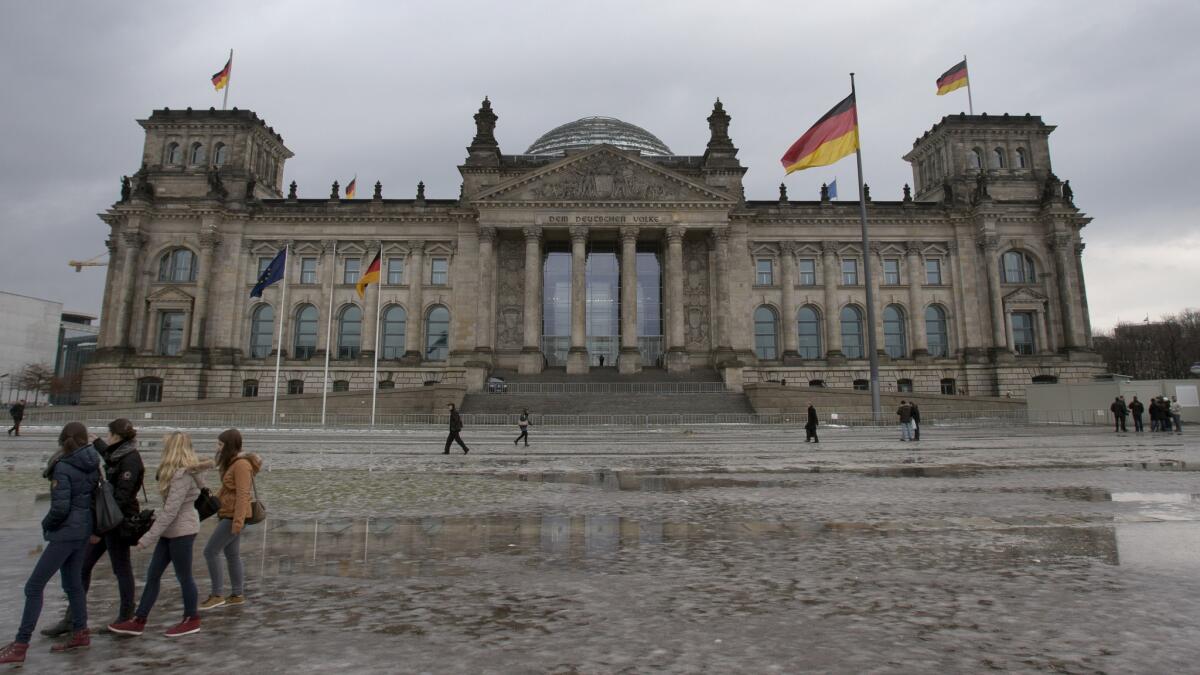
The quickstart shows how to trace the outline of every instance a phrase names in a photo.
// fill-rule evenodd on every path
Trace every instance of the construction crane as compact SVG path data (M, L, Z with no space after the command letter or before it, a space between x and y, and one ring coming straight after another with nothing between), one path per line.
M108 253L102 253L85 261L70 260L67 265L74 267L77 273L81 272L83 267L91 267L106 266L108 262L97 260L103 257Z

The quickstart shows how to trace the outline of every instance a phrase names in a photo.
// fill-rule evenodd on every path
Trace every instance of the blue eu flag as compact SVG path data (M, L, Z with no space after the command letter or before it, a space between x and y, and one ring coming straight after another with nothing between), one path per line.
M262 272L250 294L251 298L261 297L265 288L283 278L286 260L286 248L281 250Z
M828 195L830 200L834 200L838 198L837 189L837 182L836 178L828 184Z

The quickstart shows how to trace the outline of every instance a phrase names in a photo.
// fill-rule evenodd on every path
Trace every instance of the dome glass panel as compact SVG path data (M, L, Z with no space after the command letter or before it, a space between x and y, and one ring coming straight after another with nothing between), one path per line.
M583 118L557 127L539 137L527 150L525 154L536 155L562 155L568 150L582 149L601 144L609 144L625 150L636 150L645 155L669 156L674 154L661 140L641 127L610 117L593 116Z

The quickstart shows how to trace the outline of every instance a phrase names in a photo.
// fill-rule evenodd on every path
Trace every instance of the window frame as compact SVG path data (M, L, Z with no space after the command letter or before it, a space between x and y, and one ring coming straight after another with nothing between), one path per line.
M925 261L925 285L942 286L944 282L942 270L943 270L942 262L940 258L927 258Z
M250 378L252 379L244 379L242 383L242 390L241 397L245 398L258 397L259 395L259 381L256 379ZM254 393L247 393L252 391Z
M183 158L180 144L176 141L172 141L167 144L164 153L164 164L168 166L177 166L181 164Z
M817 286L816 265L816 258L799 258L797 262L797 275L800 286ZM807 263L810 269L805 270L805 263Z
M942 395L959 395L957 392L957 384L955 378L942 378L939 383L940 391Z
M846 305L839 312L839 329L841 337L843 355L847 358L856 359L866 358L867 345L865 343L863 311L857 305ZM847 339L848 335L856 338L854 346L857 352L852 353ZM856 318L849 320L845 317L847 312L852 312ZM855 332L847 333L847 325L855 326Z
M857 258L848 257L841 260L840 271L841 286L860 286L859 263ZM848 264L852 269L847 269Z
M1008 284L1037 284L1037 267L1031 255L1023 250L1012 249L1001 254L1000 266L1001 272L1001 282ZM1018 279L1011 278L1008 261L1015 258L1020 262L1017 270L1020 275Z
M821 314L816 307L809 305L803 305L797 311L796 320L797 342L797 350L801 358L810 359L817 359L823 357L823 351ZM812 335L805 334L800 327L807 324L812 326ZM813 318L809 320L800 318L804 312L811 312ZM811 338L815 345L806 344L806 338Z
M449 285L449 258L444 256L438 256L430 258L430 286L443 287ZM439 275L442 277L439 282ZM440 265L444 269L439 269Z
M908 358L908 348L906 330L906 316L902 307L894 303L884 306L882 313L884 348L889 357L896 359ZM893 318L889 318L889 312L893 314Z
M293 318L293 331L292 336L293 358L305 360L312 358L316 354L318 342L319 311L315 305L310 303L305 303L296 309ZM301 345L299 342L301 338L307 338L311 335L312 345ZM300 330L311 323L311 332ZM311 310L312 319L306 319L305 315Z
M405 261L404 257L388 257L386 265L386 283L390 286L404 285Z
M198 141L192 143L189 149L187 160L190 166L204 166L207 160L207 154L205 145Z
M948 358L950 350L948 314L940 305L933 304L926 307L924 321L925 319L927 351L931 357L940 358ZM940 330L931 330L931 326L940 326ZM931 311L937 318L930 320ZM935 341L933 336L939 336L939 340ZM940 350L936 345L940 345Z
M342 262L342 285L356 285L361 278L362 270L361 264L362 262L361 258L345 257Z
M358 305L351 303L344 306L338 314L337 347L336 359L341 360L355 360L361 355L362 343L363 311ZM347 325L357 324L357 330L349 335L346 331ZM357 320L349 321L346 316L352 312L357 312ZM349 345L346 338L352 334L356 339L356 344Z
M263 302L254 305L251 312L248 351L248 358L259 359L269 356L274 346L274 318L275 309L271 304ZM260 332L265 321L267 328L265 335ZM271 315L269 319L264 319L262 315L268 311ZM265 336L264 344L259 344L259 340ZM260 352L259 347L265 347L265 351Z
M884 258L881 262L883 274L883 285L888 286L897 286L901 285L900 259L896 258ZM895 268L889 270L889 266Z
M161 402L164 382L162 378L149 376L137 379L137 389L135 393L135 402L144 403Z
M183 353L186 348L187 311L179 310L166 310L159 312L155 346L155 354L159 356L175 357ZM179 317L179 324L177 328L167 326L168 317ZM178 333L178 343L171 352L172 341L171 337L174 333Z
M908 378L901 378L897 380L897 393L913 393L914 389L914 384L912 379Z
M755 308L752 318L754 326L754 348L756 357L761 360L777 360L779 356L778 313L770 305L760 305ZM771 344L767 345L763 340L769 336ZM770 333L764 331L763 327L769 325ZM767 321L759 317L764 315L768 316Z
M1015 354L1025 356L1035 355L1037 351L1036 317L1034 312L1026 311L1014 311L1009 313L1013 344L1012 349ZM1017 317L1021 317L1022 321L1028 321L1028 325L1018 328Z
M198 270L198 259L194 252L186 247L174 247L164 252L160 257L158 279L158 283L192 283L196 281ZM182 274L181 261L186 256L187 262L186 275ZM177 278L185 275L187 278Z
M287 395L302 395L304 392L304 387L305 381L302 379L289 379L287 382Z
M755 286L774 286L773 261L768 258L756 258L755 263Z
M318 281L318 258L310 256L300 258L300 275L299 284L317 285Z
M228 163L228 147L224 142L219 142L215 144L212 157L213 157L213 166L222 166Z
M445 305L438 304L430 307L425 313L424 330L424 338L423 360L435 362L443 362L448 360L450 345L450 333L452 316ZM435 335L432 329L435 324L441 326L444 322L445 328L445 339L444 344L434 344L433 339ZM445 320L433 321L433 314L438 311L445 312Z
M382 348L381 359L401 359L406 352L406 344L408 331L407 320L407 311L401 304L391 304L384 309L381 315L380 328L380 344ZM388 346L388 339L393 334L389 332L389 326L393 327L398 324L400 328L398 342L398 346ZM391 318L392 313L399 310L403 317L398 321Z

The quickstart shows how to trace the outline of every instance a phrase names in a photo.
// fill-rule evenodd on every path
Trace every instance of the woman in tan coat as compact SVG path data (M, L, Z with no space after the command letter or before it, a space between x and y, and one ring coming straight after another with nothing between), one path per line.
M216 464L221 476L219 520L204 550L211 583L210 595L200 606L201 610L244 604L244 572L240 552L240 535L251 510L254 477L262 467L261 457L253 453L242 454L242 436L237 429L228 429L219 436ZM226 598L220 554L224 555L230 578L231 594Z
M193 546L200 522L193 503L200 493L199 473L214 466L210 460L200 461L195 454L190 437L182 432L171 432L164 439L161 463L156 474L163 505L152 527L136 544L139 551L153 546L153 553L140 602L132 619L108 625L110 632L126 635L140 635L144 632L148 616L158 597L161 578L168 564L172 565L181 587L184 610L184 619L165 633L168 638L199 632L200 620L197 607L198 594L192 572Z

